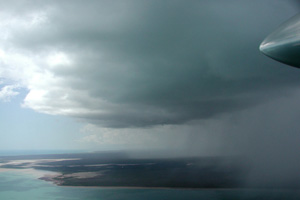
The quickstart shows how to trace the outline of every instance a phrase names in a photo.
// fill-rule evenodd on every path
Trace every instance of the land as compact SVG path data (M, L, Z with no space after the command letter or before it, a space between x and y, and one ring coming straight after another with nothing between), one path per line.
M29 169L46 172L38 178L45 181L50 181L59 186L86 186L90 187L94 186L101 187L135 187L158 188L235 188L242 187L246 172L244 163L238 158L208 157L176 158L149 158L145 159L139 158L135 158L125 153L115 152L94 152L96 153L66 154L40 155L24 156L4 156L0 157L0 168L5 169L18 169L20 170Z

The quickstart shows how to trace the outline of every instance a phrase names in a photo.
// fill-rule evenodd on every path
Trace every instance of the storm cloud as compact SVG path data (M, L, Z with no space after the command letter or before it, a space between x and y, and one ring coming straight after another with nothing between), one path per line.
M184 124L193 120L208 119L224 114L246 109L281 96L283 92L292 91L299 83L299 77L296 70L270 60L259 53L258 46L263 39L283 21L296 13L298 9L292 1L260 1L255 1L87 1L23 1L17 4L1 2L0 28L6 31L1 32L0 49L0 75L3 85L10 85L12 95L17 93L12 89L22 87L29 91L22 106L47 114L71 116L100 126L117 128L140 127L173 124Z
M58 142L63 149L67 144L78 145L75 140L88 149L110 148L115 149L166 149L174 156L244 155L248 159L252 169L249 175L249 182L265 184L276 181L287 182L298 178L300 163L298 156L299 142L299 70L274 61L261 54L258 48L263 39L283 22L299 12L299 1L261 0L238 0L160 1L156 0L84 1L38 1L32 0L0 1L0 100L6 105L19 95L22 99L22 107L54 116L60 115L76 119L74 123L61 122L58 127L53 128L58 122L39 123L36 129L37 117L20 114L14 110L10 111L9 106L2 113L3 124L1 146L9 148L23 146L31 149L33 140L38 147L55 147ZM80 138L69 126L82 124ZM19 121L24 122L20 129L14 129ZM43 139L46 134L54 136L47 140ZM32 129L26 124L32 122Z

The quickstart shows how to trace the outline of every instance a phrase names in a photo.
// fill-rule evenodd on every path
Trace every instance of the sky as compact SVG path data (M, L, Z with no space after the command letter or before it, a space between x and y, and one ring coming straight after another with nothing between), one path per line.
M273 168L273 172L283 171L287 173L300 166L296 153L299 149L300 111L299 101L300 95L300 70L274 61L259 52L259 46L266 36L283 22L298 13L300 9L299 1L292 0L233 0L166 1L157 0L73 1L0 0L0 150L23 149L83 149L87 150L120 149L169 150L181 155L197 156L218 155L246 155L259 163L263 160L267 166L275 166L283 162L290 163Z

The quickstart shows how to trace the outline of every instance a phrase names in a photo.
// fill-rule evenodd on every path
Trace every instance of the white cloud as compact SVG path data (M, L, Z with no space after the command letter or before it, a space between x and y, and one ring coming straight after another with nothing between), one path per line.
M19 89L18 88L18 86L14 85L8 85L3 87L2 87L0 91L0 100L5 102L9 102L11 99L13 97L19 94L19 92L15 90Z
M71 61L65 53L61 52L57 52L53 54L48 56L47 59L47 64L51 67L57 67L61 66L66 67L71 65L72 64Z

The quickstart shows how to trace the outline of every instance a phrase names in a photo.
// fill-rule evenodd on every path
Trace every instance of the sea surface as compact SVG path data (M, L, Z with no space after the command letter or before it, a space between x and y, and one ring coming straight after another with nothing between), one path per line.
M31 170L2 170L0 172L0 199L3 200L155 200L233 200L300 200L300 191L296 190L263 190L241 189L211 189L207 190L181 189L147 189L103 188L64 187L55 185L50 182L43 181L38 179L38 176L45 172Z

